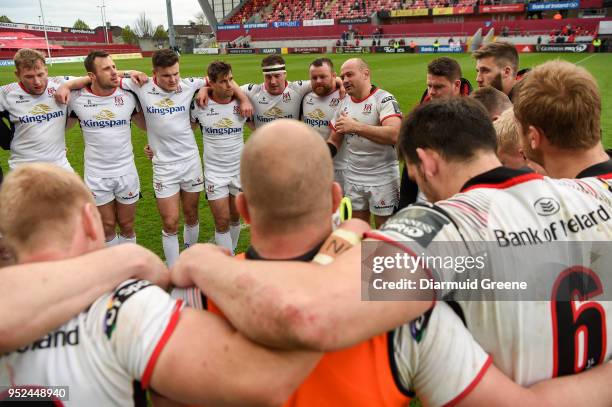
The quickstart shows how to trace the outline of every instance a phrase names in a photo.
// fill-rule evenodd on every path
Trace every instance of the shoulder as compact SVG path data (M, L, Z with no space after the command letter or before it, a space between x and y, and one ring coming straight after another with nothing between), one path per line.
M397 102L397 101L394 95L387 91L383 89L379 89L374 96L377 101L381 104L387 103L393 101Z
M451 216L447 211L436 205L428 204L416 204L407 207L400 211L389 219L379 230L385 234L389 234L399 239L415 241L423 247L427 247L431 242L440 240L455 241L461 239L456 226Z

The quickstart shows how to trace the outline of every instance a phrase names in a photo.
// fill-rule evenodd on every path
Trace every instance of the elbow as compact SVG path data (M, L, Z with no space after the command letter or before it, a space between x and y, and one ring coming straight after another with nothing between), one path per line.
M293 301L285 306L282 310L281 318L286 335L290 339L292 348L304 349L318 351L329 351L337 348L337 334L329 315L321 306L321 301L314 298L304 297Z
M393 131L390 136L390 144L393 145L397 145L399 140L399 128L397 131Z

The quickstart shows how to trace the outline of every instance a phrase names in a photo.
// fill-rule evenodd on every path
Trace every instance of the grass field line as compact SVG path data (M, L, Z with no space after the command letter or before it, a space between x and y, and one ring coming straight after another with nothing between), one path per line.
M575 65L578 65L587 60L595 56L597 54L593 54L591 55L586 57L576 62L575 61Z

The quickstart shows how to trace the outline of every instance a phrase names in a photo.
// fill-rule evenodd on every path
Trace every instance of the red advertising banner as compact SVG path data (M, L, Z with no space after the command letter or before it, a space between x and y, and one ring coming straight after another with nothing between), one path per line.
M480 13L510 13L523 12L525 8L525 4L503 4L501 5L490 5L480 6Z
M472 6L454 6L453 9L453 14L470 14L474 13L474 7Z

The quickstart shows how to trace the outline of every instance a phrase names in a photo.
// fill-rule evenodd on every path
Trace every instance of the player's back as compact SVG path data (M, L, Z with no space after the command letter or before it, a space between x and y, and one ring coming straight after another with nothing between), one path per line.
M94 302L91 307L60 327L27 346L0 357L0 386L23 386L35 384L39 386L68 386L69 398L63 405L82 406L86 405L103 407L137 405L136 401L145 394L139 389L147 387L158 353L153 350L164 345L162 337L172 315L180 311L181 302L173 300L161 289L144 280L129 280L118 287L114 293L107 293ZM134 380L139 380L141 385L135 386Z
M459 273L454 270L436 270L441 281L476 282L473 287L441 287L441 292L458 302L469 329L486 351L492 354L496 365L520 384L531 384L541 379L579 372L609 358L611 350L606 341L612 333L607 319L612 313L612 303L608 301L607 289L612 283L610 242L612 235L612 195L606 182L594 178L579 180L554 180L530 173L499 168L476 177L467 183L462 192L447 200L437 202L435 208L414 207L405 209L381 230L394 239L414 240L429 251L441 255L453 253L485 256L485 268ZM415 234L406 232L406 225L415 226L426 234L414 238ZM489 282L516 283L500 289L491 289ZM583 302L569 302L568 298L581 298Z

